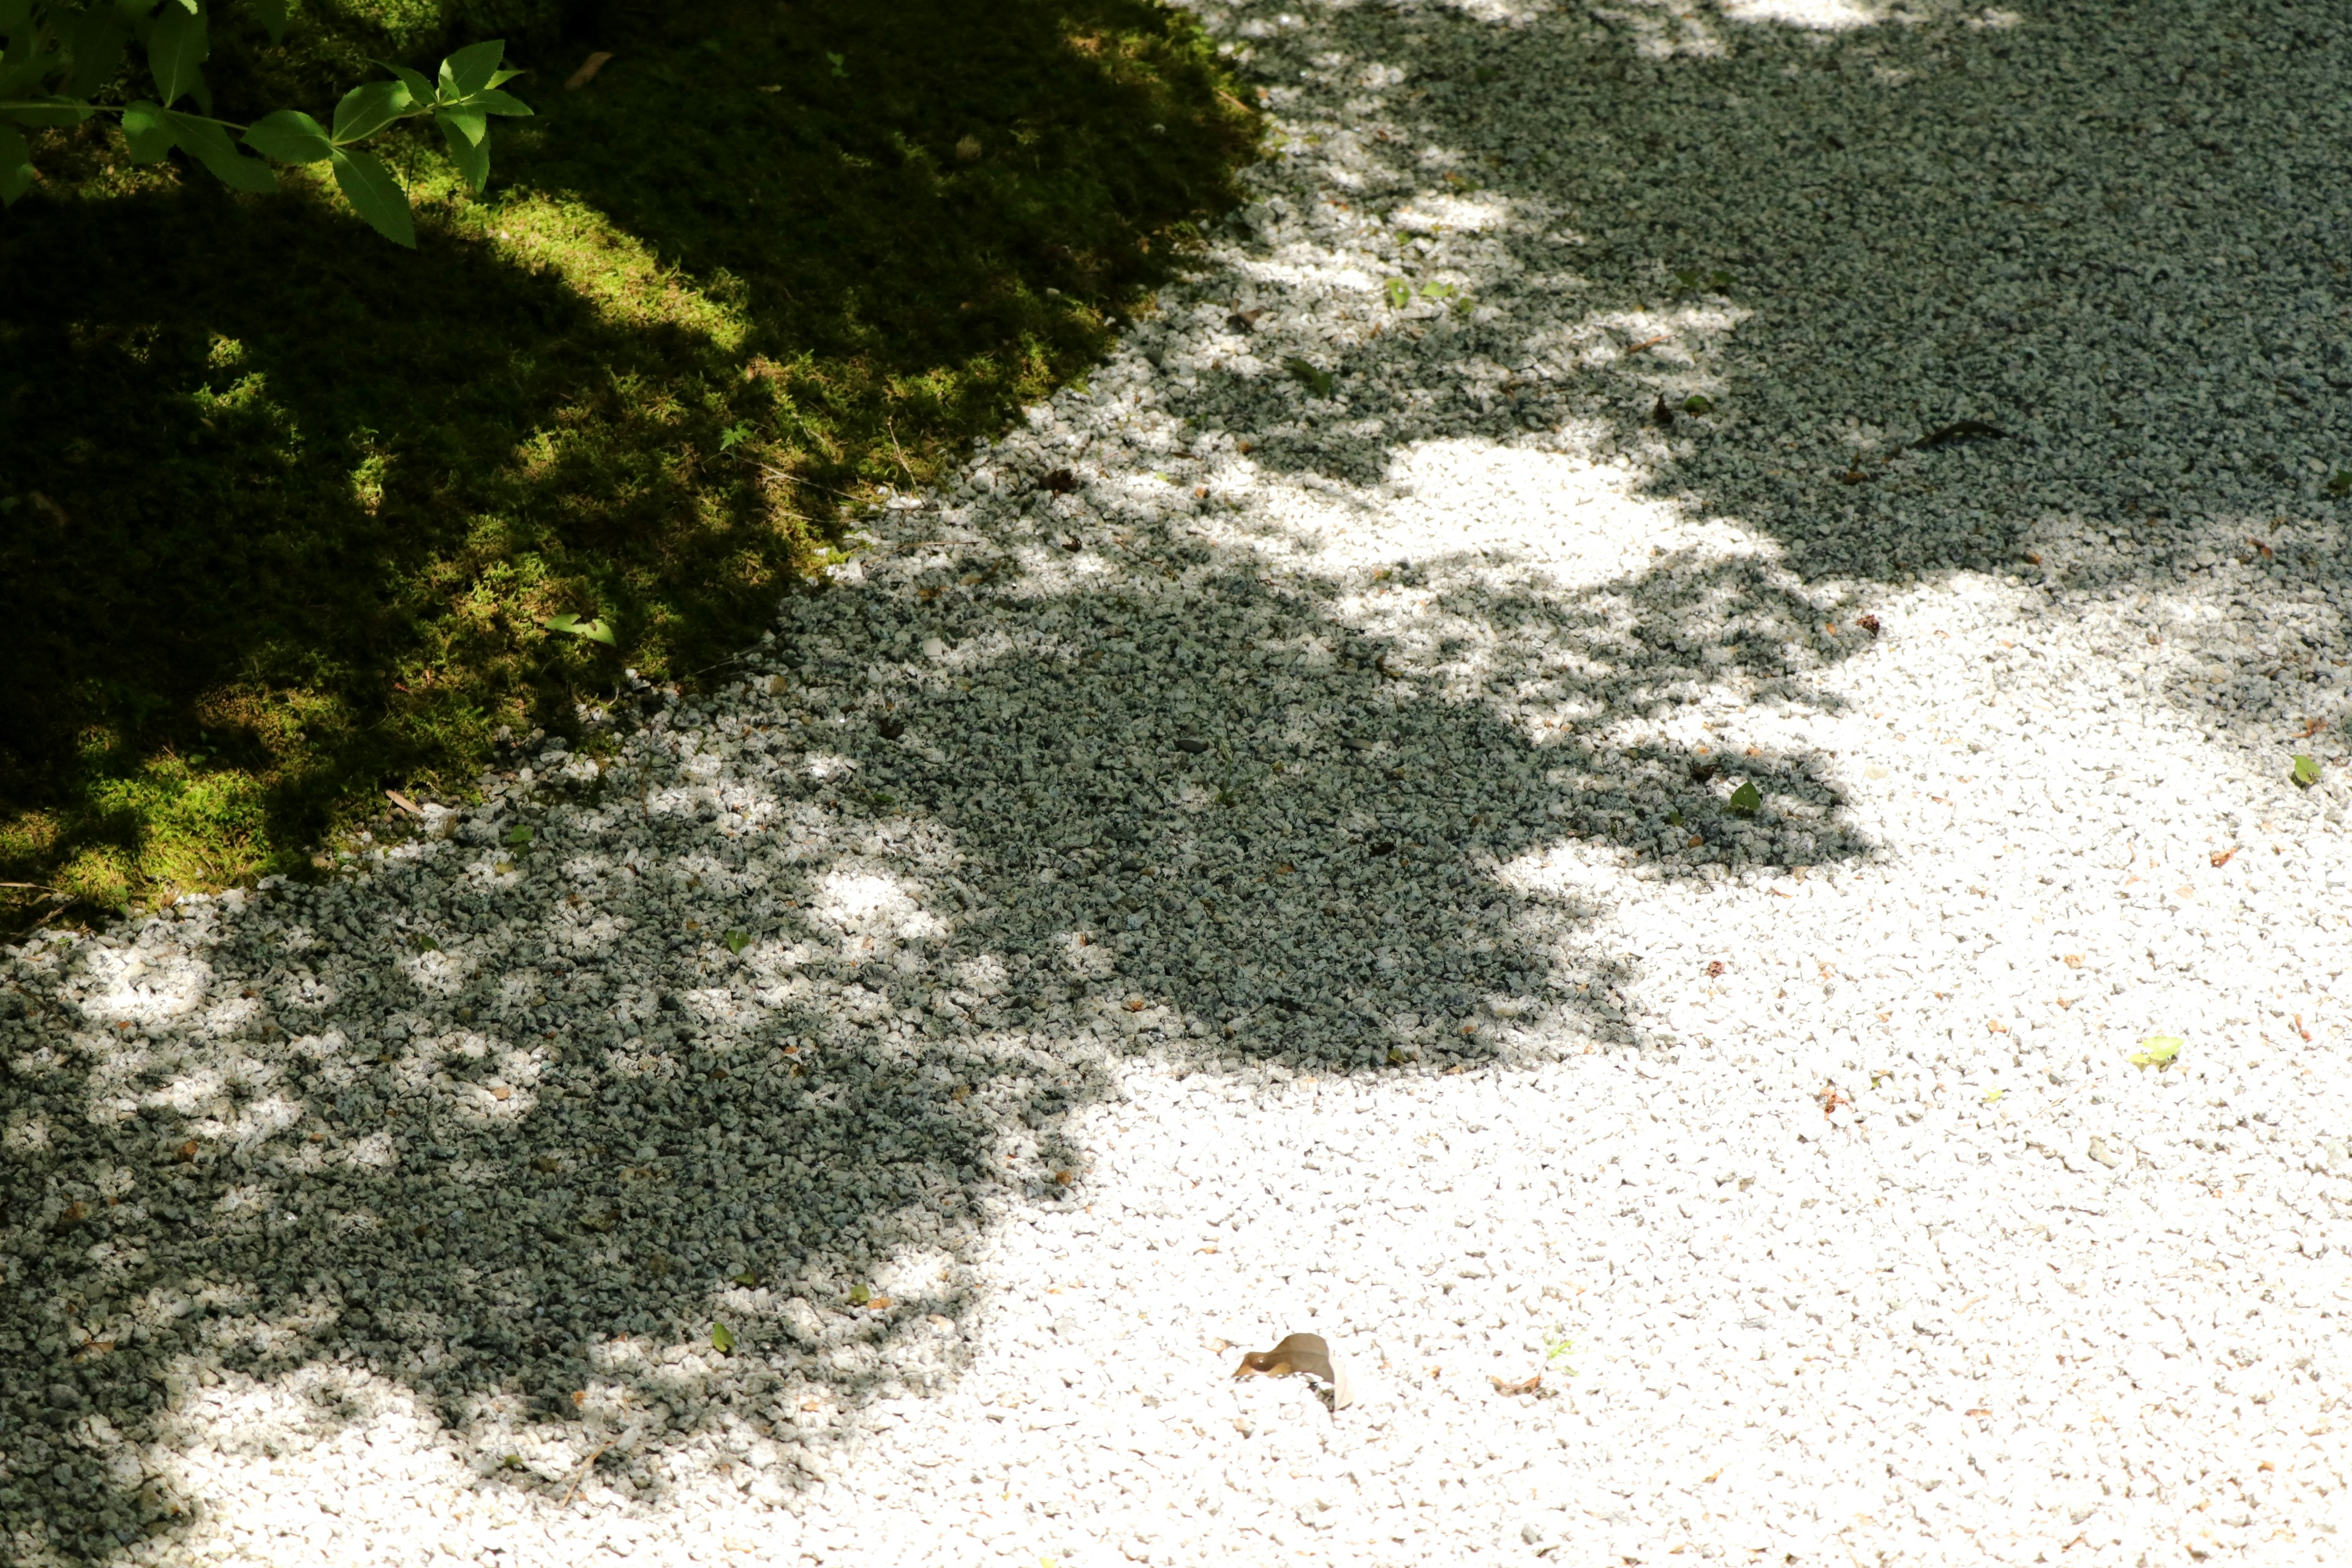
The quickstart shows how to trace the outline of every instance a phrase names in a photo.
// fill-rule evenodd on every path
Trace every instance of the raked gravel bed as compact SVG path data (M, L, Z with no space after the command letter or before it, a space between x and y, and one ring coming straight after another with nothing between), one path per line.
M1210 11L1264 85L1284 142L1247 209L1099 374L975 458L950 494L909 498L707 699L632 691L575 752L532 747L467 807L312 886L268 885L86 937L38 933L5 960L0 1556L17 1563L1531 1563L2339 1561L2346 1554L2352 1073L2347 1073L2346 564L2347 60L2341 17L2324 5L1980 8L1784 0L1695 6L1323 6ZM1357 1403L1335 1414L1302 1379L1231 1379L1238 1356L1298 1329L1323 1333L1353 1369ZM2151 1036L2182 1041L2168 1068L2131 1064Z

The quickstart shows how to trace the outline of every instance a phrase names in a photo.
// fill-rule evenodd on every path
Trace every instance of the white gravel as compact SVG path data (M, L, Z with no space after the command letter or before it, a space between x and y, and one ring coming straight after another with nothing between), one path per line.
M204 901L90 939L37 936L5 964L0 1555L16 1562L1200 1563L2340 1562L2346 1552L2347 1144L2344 527L2347 44L2333 9L2294 4L2014 11L1845 0L1326 7L1213 9L1265 83L1286 142L1246 213L1104 372L976 459L951 496L913 497L706 702L650 691L343 878ZM1358 1405L1334 1416L1299 1379L1231 1381L1241 1351L1321 1332L1354 1369ZM2168 1068L2131 1065L2152 1036L2183 1041Z

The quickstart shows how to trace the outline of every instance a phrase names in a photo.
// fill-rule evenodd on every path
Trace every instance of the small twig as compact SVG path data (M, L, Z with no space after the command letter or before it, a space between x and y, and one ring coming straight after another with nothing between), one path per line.
M419 806L402 792L388 788L384 793L394 805L413 816L422 817L424 814Z
M36 890L47 892L58 898L67 897L61 890L48 885L16 881L0 881L0 889Z
M1667 341L1670 335L1662 333L1626 348L1621 354L1621 358L1629 358Z
M612 1446L611 1440L607 1440L590 1455L581 1467L559 1508L567 1508L576 1496L587 1475L603 1454Z
M909 479L910 483L919 489L920 482L905 456L895 435L895 425L892 419L886 417L886 430L901 468Z

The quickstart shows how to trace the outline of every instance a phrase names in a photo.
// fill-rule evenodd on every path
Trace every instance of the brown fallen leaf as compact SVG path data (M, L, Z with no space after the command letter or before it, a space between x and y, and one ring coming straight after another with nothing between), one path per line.
M2080 969L2085 961L2084 955L2076 953L2063 955L2062 961L2065 966L2071 969Z
M1864 628L1874 637L1879 637L1883 628L1880 620L1874 615L1865 614L1856 617L1856 624Z
M1252 1374L1274 1376L1302 1373L1327 1382L1332 1389L1334 1413L1346 1408L1352 1403L1352 1392L1343 1369L1335 1363L1323 1338L1310 1333L1288 1334L1270 1351L1246 1352L1234 1375L1237 1378Z
M2210 865L2217 868L2226 866L2238 851L2238 847L2234 846L2226 850L2214 852L2209 857Z
M1520 1381L1515 1382L1490 1375L1489 1380L1497 1393L1506 1395L1533 1394L1540 1392L1542 1374L1538 1373Z
M388 789L384 792L394 805L411 815L422 817L423 814L420 807L406 795L398 790Z
M590 54L582 64L563 83L566 89L576 90L585 87L593 80L605 64L614 58L611 51L597 51Z

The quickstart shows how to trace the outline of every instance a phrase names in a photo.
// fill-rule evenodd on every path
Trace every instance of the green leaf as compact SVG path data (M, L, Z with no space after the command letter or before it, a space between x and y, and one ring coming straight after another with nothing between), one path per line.
M277 189L276 173L264 159L239 154L225 126L213 120L166 108L160 111L160 120L169 127L177 144L211 173L234 188L259 195Z
M173 132L163 123L161 108L151 100L141 100L126 105L120 123L133 163L142 164L158 163L167 156L173 143Z
M731 952L739 955L749 944L751 940L747 932L739 929L729 931L723 938L724 943Z
M568 634L611 646L614 646L614 636L602 617L583 622L576 615L567 613L550 617L541 623L548 630Z
M91 5L76 21L69 38L73 67L64 89L70 97L85 99L91 97L109 85L122 68L125 48L131 36L128 21L113 5Z
M2331 476L2326 487L2330 494L2339 498L2352 494L2352 470L2339 470Z
M399 80L364 83L347 93L336 107L331 140L339 146L348 146L368 137L408 113L415 105L408 87ZM404 212L407 208L404 195L400 202ZM361 205L357 197L353 197L354 206Z
M747 423L740 423L721 430L719 444L722 453L730 450L734 447L750 438L752 433L752 426Z
M852 1286L848 1293L848 1299L853 1305L862 1306L867 1304L872 1299L870 1291L864 1284L856 1284Z
M1412 301L1412 289L1409 282L1402 278L1390 278L1385 284L1385 292L1388 303L1393 309L1402 309Z
M1302 359L1292 358L1285 360L1284 368L1292 375L1308 386L1316 396L1328 398L1331 395L1333 377L1331 373L1320 370Z
M429 934L420 933L412 938L412 942L416 951L423 952L441 951L441 945Z
M469 144L479 144L487 134L487 113L477 109L440 107L435 110L435 116L442 125L446 135L454 132L463 135Z
M1702 395L1693 395L1684 400L1682 406L1684 413L1696 416L1703 416L1712 412L1712 405L1710 400Z
M2317 784L2321 778L2321 766L2315 757L2304 754L2295 754L2293 758L2293 781L2300 787L2308 788Z
M89 119L95 111L90 106L77 100L53 96L46 96L36 100L19 100L19 106L5 111L0 118L20 125L44 128L71 126Z
M360 215L384 237L413 249L416 243L413 216L405 194L384 165L371 153L337 148L331 156L337 184Z
M760 1282L760 1276L756 1269L747 1269L731 1277L734 1282L748 1289L757 1287Z
M518 848L527 847L532 841L533 830L526 825L518 824L509 834L507 841L510 847Z
M723 1323L715 1323L711 1334L711 1342L715 1350L723 1354L730 1353L737 1345L736 1336Z
M1729 797L1727 805L1729 810L1741 816L1753 816L1762 805L1762 797L1751 780L1741 784Z
M845 57L842 54L827 52L825 58L830 65L833 74L835 78L846 79L848 74L845 68Z
M273 44L282 43L289 18L286 0L247 0L249 8L263 26Z
M526 104L506 92L491 89L468 95L457 107L476 109L487 113L513 117L530 117L534 111Z
M432 103L436 96L434 85L420 72L413 68L384 61L371 58L370 62L392 73L408 90L412 102L420 106Z
M0 124L0 205L11 205L29 190L34 181L34 172L29 162L29 149L22 133L10 127Z
M1986 1092L1983 1098L1987 1103L1997 1102L2004 1097L2006 1092L2005 1089L1993 1089Z
M435 115L451 155L471 189L478 193L485 189L489 174L489 155L485 136L486 121L478 115L467 115L461 111L437 110Z
M2181 1037L2158 1036L2143 1039L2138 1049L2128 1058L2132 1065L2143 1068L2154 1067L2161 1068L2175 1061L2185 1042Z
M167 107L182 97L197 90L201 81L200 66L209 54L205 17L200 13L193 14L176 5L167 5L147 36L146 47L149 65L162 104Z
M280 110L254 123L244 134L243 142L267 156L286 163L309 163L331 160L334 149L325 130L313 118L299 110Z
M483 91L496 85L494 79L503 57L504 40L488 40L456 51L443 60L439 72L443 100L465 97Z

